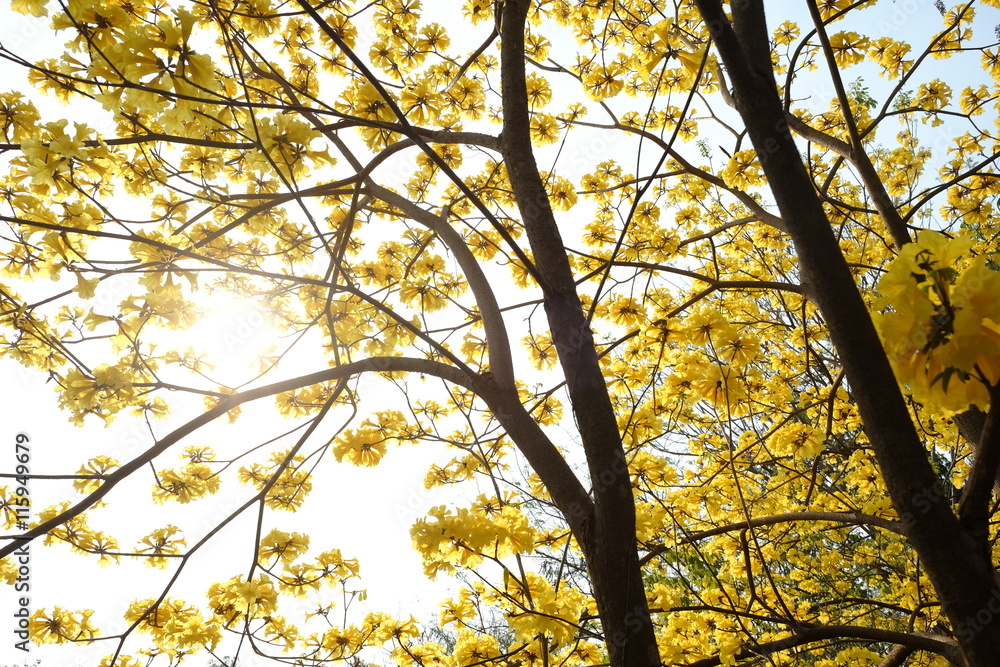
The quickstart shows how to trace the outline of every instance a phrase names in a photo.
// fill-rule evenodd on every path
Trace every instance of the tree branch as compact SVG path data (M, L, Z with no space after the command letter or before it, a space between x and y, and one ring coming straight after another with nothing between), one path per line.
M417 129L409 123L401 109L370 69L343 40L336 29L331 26L307 0L297 0L299 5L310 16L320 29L355 66L365 79L370 82L400 122L398 131L413 140L435 165L439 167L455 185L485 217L505 241L509 243L512 251L534 278L538 279L537 268L520 249L506 229L493 214L444 160L441 156L426 143Z
M983 548L988 550L988 533L991 501L1000 463L1000 386L995 386L990 389L991 404L979 437L979 446L961 498L959 515L962 525L979 539Z
M480 310L487 340L490 368L499 384L508 389L514 389L515 381L509 336L494 292L481 266L458 231L447 221L447 208L445 214L439 217L415 204L406 198L383 187L368 178L366 187L374 196L399 210L437 234L442 241L451 251L468 280Z
M164 452L171 446L212 421L244 403L313 385L341 379L367 372L409 372L435 376L468 389L483 397L499 419L506 425L513 424L514 431L532 432L527 447L519 447L539 474L548 476L553 456L566 465L554 446L550 446L554 454L548 456L539 464L542 442L538 437L541 431L519 403L515 406L501 396L497 386L489 382L482 376L468 373L458 368L427 359L400 357L372 357L227 396L217 405L166 435L141 454L114 471L104 476L105 482L97 489L68 510L20 535L13 537L13 543L0 549L0 557L8 555L18 547L31 541L88 509L100 500L120 482ZM560 498L559 489L549 490L556 502L571 505L590 502L581 486L573 498ZM534 426L534 430L524 422L524 417ZM545 443L549 440L542 434Z
M573 531L584 552L612 664L618 667L648 667L659 662L656 640L646 602L635 539L635 507L630 477L615 413L597 355L594 336L585 317L566 249L536 162L531 141L525 65L525 27L531 0L506 0L501 4L501 89L503 113L502 150L513 192L535 260L538 281L543 291L545 313L563 372L593 487L593 523L583 532Z
M871 525L880 527L899 535L906 536L905 526L900 522L858 512L801 511L785 513L752 519L689 534L678 540L678 544L691 544L707 538L735 531L790 522L807 521L823 521L855 525ZM673 545L655 545L641 558L640 563L644 565L668 549Z
M308 386L345 378L363 372L382 372L389 371L414 372L437 376L475 391L482 386L477 376L471 376L454 367L430 360L400 357L373 357L364 360L343 365L231 395L212 408L171 432L137 457L107 475L104 484L75 505L59 515L14 538L13 543L0 549L0 557L6 556L22 545L28 543L88 509L100 500L120 482L164 452L172 445L241 404Z
M872 198L876 210L885 223L893 240L894 247L898 250L911 240L906 223L895 206L875 168L863 147L854 148L842 141L810 126L790 112L785 115L792 129L801 136L828 149L847 160L856 168L863 185Z
M914 653L915 649L901 644L897 644L877 667L903 667L906 659Z
M935 635L923 633L906 633L859 626L833 626L807 627L786 638L758 645L742 650L736 655L737 659L747 659L763 656L804 646L810 643L833 639L858 639L897 644L916 650L927 651L941 656L960 665L962 659L957 644L952 640ZM713 657L690 663L685 667L714 667L723 665L721 657Z

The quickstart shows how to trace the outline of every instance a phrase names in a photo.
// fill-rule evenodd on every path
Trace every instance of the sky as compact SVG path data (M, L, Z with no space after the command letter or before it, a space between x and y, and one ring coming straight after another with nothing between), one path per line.
M435 615L437 603L452 587L448 581L428 582L409 539L409 527L431 507L455 500L454 489L427 491L423 478L431 463L447 461L444 448L423 444L392 449L377 468L360 468L328 458L316 470L313 490L304 509L296 513L268 511L262 533L274 529L311 534L310 557L333 547L360 561L362 578L355 586L368 590L368 600L355 603L351 612L381 611L400 617ZM125 463L141 453L152 441L146 424L123 413L108 425L89 416L81 427L71 424L56 403L56 391L44 376L9 359L0 359L0 472L14 471L17 436L25 433L30 439L30 471L40 475L74 474L87 459L103 454ZM117 566L99 567L94 557L72 554L66 545L43 546L37 541L31 548L30 597L32 609L58 605L68 609L96 609L95 623L110 635L122 629L121 614L132 600L158 596L171 574L125 558ZM214 496L185 505L171 502L161 505L152 502L153 477L147 468L120 484L106 498L107 506L91 513L90 526L112 534L126 551L151 530L170 524L182 526L189 546L253 494L233 479ZM257 513L251 508L198 552L169 594L201 607L210 583L247 573ZM203 427L156 460L157 468L180 466L180 450L187 445L210 445L221 459L229 459L296 426L299 422L282 419L265 399L243 406L243 414L234 425L222 420ZM211 317L188 333L231 360L220 369L234 374L245 347L259 350L255 312L220 308L232 318ZM100 643L89 647L34 647L30 655L61 667L92 666L111 649ZM63 500L82 498L67 480L32 480L29 487L34 507L44 508ZM0 664L21 657L5 629L21 595L5 585L0 593ZM159 438L201 411L200 400L180 401L176 416L152 424ZM337 419L328 419L311 442L315 448L331 435ZM283 613L295 619L299 603L284 597ZM309 609L329 599L323 592L306 600ZM185 661L196 667L209 663L206 656ZM294 435L281 439L280 449L294 444ZM301 360L297 364L301 372L316 371ZM267 457L252 455L238 465ZM263 664L247 658L244 667Z
M402 447L389 453L377 468L359 468L329 459L318 468L307 506L299 513L267 512L264 533L271 528L311 534L310 556L335 547L361 563L362 580L356 586L367 589L368 599L352 608L356 613L368 610L403 616L434 614L437 602L451 587L448 582L430 582L424 577L419 557L411 548L408 528L432 506L455 500L451 489L428 491L422 482L430 462L444 462L444 451L424 445ZM105 428L99 420L87 421L82 428L70 424L55 403L56 394L45 378L7 359L0 359L0 472L13 471L17 434L30 436L32 474L72 474L90 457L106 453L123 462L138 455L151 441L144 424L123 415ZM120 615L132 599L158 596L173 570L157 570L126 558L117 566L99 567L93 557L71 554L66 544L44 547L37 542L31 547L31 608L59 606L69 609L96 609L95 621L105 632L121 626ZM189 545L246 500L250 490L236 483L224 484L218 495L185 505L152 503L153 476L146 469L114 489L107 497L107 506L93 513L90 524L115 536L125 550L154 528L170 524L184 527ZM256 517L251 509L200 550L170 594L196 605L204 604L208 585L248 571ZM180 448L189 444L209 444L222 460L292 427L294 422L281 419L263 400L259 406L244 405L244 415L234 424L214 423L199 430L156 461L159 468L180 465ZM88 648L34 647L30 656L61 667L92 665L110 650L99 644ZM30 488L32 502L40 509L64 499L82 498L65 480L32 480ZM19 656L4 625L17 605L15 590L0 586L0 664ZM174 417L154 426L159 436L184 422ZM207 665L207 658L192 658L184 664ZM309 598L316 603L329 597L321 594ZM297 615L285 606L283 611L293 618Z
M410 525L431 507L454 498L452 490L427 491L422 483L429 464L447 460L441 448L408 446L390 453L378 468L363 469L329 460L320 466L306 511L298 513L268 512L268 524L286 531L311 533L310 555L339 547L346 557L359 558L367 600L356 604L355 611L373 610L401 616L434 614L438 601L453 587L448 581L428 582L408 537ZM32 474L73 474L88 458L104 453L125 462L140 453L151 441L145 425L123 415L106 427L98 420L88 420L83 427L74 427L57 407L54 387L41 375L7 359L0 359L0 473L15 470L15 439L20 432L30 436ZM46 548L35 542L31 550L30 597L32 609L58 605L68 609L96 609L95 622L107 633L122 629L121 614L133 599L158 596L170 573L123 560L119 566L98 567L93 557L71 554L65 544ZM241 503L249 490L236 484L224 485L218 496L186 505L152 503L153 476L145 471L137 479L124 482L108 496L108 506L92 517L91 525L108 530L125 549L153 529L170 523L191 527L187 543ZM200 551L170 594L203 606L208 585L248 571L254 518L251 511ZM210 340L223 362L222 375L236 371L259 351L270 333L254 308L218 302L204 305L221 312L190 333L198 341ZM11 615L21 594L6 586L0 588L0 665L40 658L44 667L90 667L114 648L108 643L76 648L37 646L27 655L15 649ZM221 457L242 452L268 436L292 428L263 402L246 408L237 424L211 424L180 444L210 444ZM52 42L45 39L44 20L12 13L7 4L0 4L0 44L32 60L51 54ZM32 502L39 508L79 496L65 480L33 480L30 485ZM22 73L0 61L0 89L24 89ZM156 461L163 466L179 465L179 446ZM159 436L184 422L180 418L155 424ZM96 300L104 305L116 302L116 294L98 292ZM208 664L208 657L195 657L184 662L195 667ZM250 656L240 661L246 667L262 664ZM57 104L50 109L53 115L68 112Z
M272 526L288 532L307 532L313 538L307 557L331 548L340 548L345 557L359 559L367 600L353 603L351 612L380 611L401 617L436 617L437 603L457 585L451 581L428 581L410 541L409 527L432 507L456 500L456 489L426 490L423 479L431 463L444 463L449 459L443 447L425 444L392 450L377 468L360 468L328 459L318 469L306 508L298 513L268 512L264 534ZM151 441L146 425L123 414L107 426L91 418L81 427L73 426L56 406L56 392L44 377L8 359L0 359L0 473L15 469L15 438L22 433L30 436L32 474L72 474L90 457L105 453L123 462L136 457ZM123 630L121 615L131 600L158 596L171 573L125 559L117 566L99 567L93 557L71 554L66 544L46 548L35 542L31 551L30 597L32 609L58 605L68 609L96 609L95 622L108 635ZM223 485L220 494L188 505L152 503L153 476L146 471L116 487L107 497L108 505L92 516L91 525L115 535L124 549L155 528L171 523L185 527L189 545L245 500L249 490L237 484ZM199 303L217 313L187 333L187 337L214 350L220 379L239 376L273 334L254 305L220 301ZM203 606L208 585L248 571L256 513L250 510L200 551L169 594ZM157 460L158 467L178 466L181 447L191 444L210 444L221 458L241 453L255 444L291 428L295 422L280 419L265 400L246 406L237 424L217 423L204 427ZM81 647L37 646L27 656L14 648L10 617L20 595L7 586L0 588L0 664L40 657L44 667L90 667L115 648L112 641ZM51 56L59 45L46 31L47 20L15 14L0 0L0 44L31 61ZM66 480L33 480L30 485L32 504L41 509L61 500L80 497ZM28 89L21 71L0 60L0 89ZM71 115L73 120L86 120L77 104L70 110L58 103L39 104L48 120ZM111 283L101 283L92 305L111 308L122 296ZM155 425L158 437L186 421L179 416ZM384 408L391 404L384 386L371 386ZM304 372L317 371L306 357L290 364ZM285 595L283 612L294 618L297 604ZM263 664L257 657L241 655L241 667ZM208 665L208 657L187 658L184 665ZM201 406L193 404L187 414L196 414ZM321 593L306 602L327 600Z

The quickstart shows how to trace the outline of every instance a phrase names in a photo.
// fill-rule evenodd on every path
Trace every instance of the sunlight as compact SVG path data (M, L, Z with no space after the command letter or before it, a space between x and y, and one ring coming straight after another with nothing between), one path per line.
M164 332L164 344L180 351L191 346L203 361L211 365L211 369L206 368L201 371L212 379L228 386L236 386L251 379L261 371L261 362L274 352L279 331L274 325L272 316L263 304L251 299L220 295L200 300L198 305L203 309L203 316L187 330Z

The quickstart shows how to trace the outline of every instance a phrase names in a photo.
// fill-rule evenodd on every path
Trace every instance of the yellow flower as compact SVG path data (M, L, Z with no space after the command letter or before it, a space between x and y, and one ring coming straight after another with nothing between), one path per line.
M877 288L884 296L876 302L875 322L900 382L915 398L945 416L961 412L971 404L986 409L989 402L988 387L1000 381L1000 348L991 324L1000 318L1000 305L995 297L1000 290L1000 273L992 269L986 257L966 258L974 242L963 235L950 237L938 232L921 231L914 243L907 244L890 264Z
M703 308L688 316L684 322L684 327L689 334L692 343L699 346L712 344L731 333L732 327L722 312L714 308Z
M546 145L556 142L559 138L559 128L555 118L548 114L540 113L536 113L531 116L530 123L530 133L534 144L541 145Z
M614 300L610 306L609 311L609 318L615 324L631 328L645 322L647 316L645 306L632 297L621 297Z
M286 566L282 574L278 579L278 585L281 591L301 598L306 597L313 591L319 589L323 578L323 572L308 564L300 563Z
M77 471L77 475L106 475L111 470L118 467L120 465L114 458L102 455L91 459ZM74 480L73 485L76 490L85 493L90 493L98 489L104 482L99 479L90 478L88 479L78 479Z
M528 336L524 337L523 342L528 349L532 361L535 367L540 370L547 369L554 367L557 361L557 353L550 334L545 333L534 336Z
M399 647L392 652L393 661L401 667L444 667L451 664L449 657L443 646L436 642L427 642L421 644Z
M568 179L562 177L552 176L546 183L546 189L549 195L551 204L554 210L561 211L569 211L577 202L577 194L572 184Z
M445 99L432 83L426 80L422 80L416 84L405 88L400 94L400 107L410 122L420 126L425 126L434 122L440 113Z
M785 21L776 28L774 32L774 40L777 45L786 45L790 44L798 37L800 30L796 24L790 21Z
M48 643L59 644L73 641L86 643L97 634L97 629L91 623L89 619L94 612L90 610L72 612L57 606L48 613L45 608L34 611L29 620L29 632L32 641L36 643Z
M493 3L486 0L465 0L463 7L463 14L470 23L475 24L488 20L493 20Z
M464 630L459 633L453 652L453 656L458 667L478 665L488 662L493 658L497 658L501 653L497 638L491 635L478 634L468 630Z
M414 280L405 280L400 282L399 295L400 299L409 306L419 307L422 311L432 312L445 307L448 302L437 288L425 281L418 282Z
M209 602L215 612L229 621L233 614L246 616L250 618L264 618L277 609L277 594L269 576L263 574L246 581L242 574L223 583L212 584L208 592Z
M187 458L193 463L201 463L215 460L215 453L212 448L204 445L194 445L184 448L183 456Z
M272 558L279 560L287 565L307 551L310 539L308 535L297 533L286 533L277 529L272 529L268 535L260 541L259 558L263 563Z
M172 524L165 527L157 529L140 540L135 549L137 553L149 554L144 560L145 564L152 567L166 568L171 559L164 556L168 554L178 554L183 546L186 546L186 541L179 535L181 530Z
M48 0L12 0L11 7L12 11L23 14L39 17L47 15L47 10L45 6Z
M739 151L733 154L722 174L726 184L736 189L743 190L755 185L759 185L763 180L763 176L760 171L759 165L756 160L756 153L750 149Z
M163 626L162 635L164 644L181 649L193 649L197 650L206 649L210 651L214 650L222 638L221 630L219 623L206 621L200 612L189 608L185 613L172 616Z
M548 80L536 73L532 72L527 75L525 79L530 109L535 110L539 109L550 103L552 96L552 90Z
M626 70L618 61L607 65L602 64L591 69L583 78L583 83L585 91L590 98L596 101L604 100L614 96L623 90Z
M98 564L102 566L106 566L118 562L119 558L117 554L120 550L117 541L112 537L102 532L92 532L82 537L77 543L78 548L90 553L99 555Z
M561 402L553 396L550 395L545 397L537 407L532 411L538 423L544 425L554 425L560 422L563 415L563 411Z
M354 656L364 644L366 637L362 635L359 629L353 626L346 627L335 627L326 631L322 637L320 644L334 660L348 658Z
M370 429L347 429L336 438L333 448L333 453L338 461L347 460L355 465L370 467L378 464L387 451L386 438L375 431Z
M144 667L145 662L140 662L139 660L128 655L120 654L109 654L102 659L98 666L99 667L111 667L114 660L114 667Z
M334 549L323 552L316 558L316 567L322 571L325 575L333 576L340 579L344 579L359 576L359 568L357 559L344 559L339 549Z
M949 103L951 95L951 87L939 79L934 79L933 81L921 84L915 97L915 104L926 110L934 110L941 109Z
M199 499L206 495L214 494L219 488L220 480L207 465L199 463L190 463L181 469L163 469L157 472L158 482L153 488L153 498L155 502L162 503L169 499L176 500L183 504Z
M10 585L14 584L19 574L17 564L13 562L11 556L0 558L0 581Z
M728 330L723 332L715 343L715 349L720 359L726 363L738 368L745 366L755 359L760 350L759 340L753 334L739 333L734 330Z
M842 31L830 35L830 44L837 64L841 67L848 67L864 60L870 42L869 38L854 32Z

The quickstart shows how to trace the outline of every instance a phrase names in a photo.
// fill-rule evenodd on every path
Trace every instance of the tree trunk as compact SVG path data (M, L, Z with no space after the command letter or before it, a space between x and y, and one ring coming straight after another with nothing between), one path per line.
M535 262L536 274L544 294L544 306L552 335L566 379L568 392L587 460L593 489L594 507L592 520L575 535L585 554L611 663L615 667L652 667L660 664L656 640L646 602L635 537L635 511L632 488L616 418L598 360L595 343L579 299L567 254L534 158L529 131L529 108L525 81L524 32L529 0L508 0L502 4L501 59L503 114L502 153ZM574 514L574 508L559 508L565 513Z
M1000 650L1000 593L991 562L972 535L963 530L935 476L871 320L787 126L772 69L763 6L759 0L740 0L732 3L732 22L726 17L719 0L696 0L729 74L734 97L797 253L802 285L823 314L836 347L894 505L952 623L968 667L996 666Z

